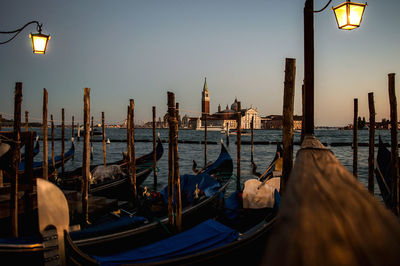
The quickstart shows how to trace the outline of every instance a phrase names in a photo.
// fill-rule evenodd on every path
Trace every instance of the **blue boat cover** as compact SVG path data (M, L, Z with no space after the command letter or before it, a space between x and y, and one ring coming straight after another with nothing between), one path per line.
M141 263L162 261L201 252L228 244L236 240L239 234L238 232L214 220L210 219L202 223L191 229L158 242L142 247L110 256L93 256L101 265L116 265L130 263Z
M206 173L203 173L198 175L188 175L188 174L180 176L180 190L181 188L182 201L186 203L192 203L194 199L194 193L197 183L200 190L203 191L206 197L209 197L217 193L220 187L220 183L211 176ZM168 186L165 186L161 192L163 196L166 203L168 202Z
M113 232L122 230L128 227L142 225L147 219L143 217L139 216L134 216L132 217L128 216L124 216L115 221L97 225L92 227L89 227L79 231L75 231L70 233L71 239L75 240L102 235Z

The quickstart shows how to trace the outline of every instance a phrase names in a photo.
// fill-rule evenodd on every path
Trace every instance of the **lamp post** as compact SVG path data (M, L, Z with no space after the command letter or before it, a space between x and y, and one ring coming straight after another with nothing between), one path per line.
M30 37L32 41L32 45L33 53L40 54L45 54L46 48L47 48L48 40L50 40L50 35L48 35L42 34L42 24L41 24L37 21L32 21L25 24L25 25L18 29L13 31L0 31L0 34L14 34L11 38L5 41L1 42L0 41L0 45L6 44L7 43L11 41L20 33L21 33L24 28L31 24L36 24L38 33L32 33L28 36Z
M331 0L320 10L314 11L314 0L306 0L304 10L304 75L305 97L305 109L304 124L305 128L304 131L306 135L310 135L314 134L314 13L319 13L326 9L332 0ZM332 8L334 12L339 29L350 30L357 28L360 25L366 4L354 3L347 0L347 1L333 8Z

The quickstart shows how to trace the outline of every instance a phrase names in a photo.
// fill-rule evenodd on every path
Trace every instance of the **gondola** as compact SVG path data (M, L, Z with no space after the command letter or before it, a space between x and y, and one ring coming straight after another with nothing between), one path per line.
M52 159L48 159L48 167L50 175L55 169L61 168L62 164L62 157L63 156L59 155L54 157L54 162L55 160L55 164L53 167L53 163ZM39 177L42 176L43 172L43 161L38 161L40 162L33 162L33 173L35 177ZM64 163L71 159L74 155L75 153L75 149L74 142L71 142L71 146L69 150L64 153ZM25 170L25 161L23 161L19 163L18 172L18 174L23 174Z
M392 209L393 202L392 199L392 181L391 158L391 152L387 149L380 136L379 137L379 145L375 167L375 174L378 185L384 202L387 208Z
M110 173L105 177L104 173L102 180L96 180L93 177L89 189L89 193L96 196L104 196L108 198L123 200L129 200L130 195L131 193L129 189L130 187L129 183L130 181L127 172L128 163L126 159L107 164L107 166L99 165L94 165L89 168L93 176L97 172L104 170ZM152 151L142 156L136 158L136 181L137 187L141 185L153 169L153 153ZM56 181L59 187L65 190L81 190L81 183L82 169L81 167L72 171L64 173L63 177L61 177ZM163 156L164 149L160 138L158 138L156 149L156 159L158 160Z
M92 227L78 232L67 232L69 227L64 225L66 234L70 242L65 243L73 246L64 251L69 252L66 256L59 256L63 251L59 249L59 254L54 252L52 257L45 255L53 250L55 245L49 246L45 240L52 242L56 239L63 239L64 235L58 234L58 237L50 237L41 235L22 237L17 239L9 238L0 239L0 258L13 258L13 262L18 263L24 263L39 264L53 259L58 260L69 256L69 264L73 264L78 263L74 259L80 260L79 256L70 254L73 250L102 254L107 254L123 248L124 246L139 245L156 241L167 237L171 234L168 231L168 217L155 218L152 220L147 220L143 217L137 217L125 216L126 219L119 219L114 223L110 223L99 228ZM233 165L231 157L222 144L220 155L214 163L201 171L200 175L209 176L218 180L219 186L214 194L202 198L195 204L187 206L182 210L183 228L186 229L192 227L202 221L208 219L211 214L211 209L220 202L222 194L228 185L233 169ZM59 204L54 201L50 206ZM58 186L54 190L60 190ZM58 226L57 233L60 233ZM61 249L63 245L58 245ZM192 178L197 175L191 175ZM39 205L39 213L41 209Z
M273 201L261 208L246 208L246 203L241 201L241 197L246 197L246 180L244 190L234 192L230 197L226 199L225 210L213 219L209 219L181 233L154 243L125 251L107 255L89 255L77 247L66 234L66 252L71 264L99 265L139 264L144 265L224 265L228 261L236 264L259 265L270 233L273 227L280 201L279 187L271 186ZM262 186L269 186L268 182L276 178L280 179L277 169L264 176L266 180ZM270 165L275 165L279 160L279 154Z

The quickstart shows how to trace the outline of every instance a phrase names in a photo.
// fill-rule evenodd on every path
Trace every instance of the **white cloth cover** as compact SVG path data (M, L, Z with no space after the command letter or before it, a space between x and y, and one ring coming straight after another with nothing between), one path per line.
M91 184L95 184L100 183L106 180L110 180L114 179L120 175L124 175L119 165L109 165L105 166L103 165L99 165L92 170L91 175L90 182Z
M261 185L263 183L256 179L252 179L248 180L244 183L243 198L243 208L257 209L264 208L272 208L274 205L274 192L276 188L279 192L280 186L280 178L278 177L269 179L265 184Z

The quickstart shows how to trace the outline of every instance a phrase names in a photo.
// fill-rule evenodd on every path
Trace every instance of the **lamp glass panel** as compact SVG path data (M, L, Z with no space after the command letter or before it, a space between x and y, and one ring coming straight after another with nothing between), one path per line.
M347 17L347 9L346 5L343 5L339 7L334 9L334 11L337 21L339 29L340 27L341 29L344 25L348 24Z
M49 37L45 36L32 35L33 52L35 53L44 54L45 52L47 42L48 38Z
M349 20L350 24L359 26L361 22L364 9L365 6L355 5L350 4Z

